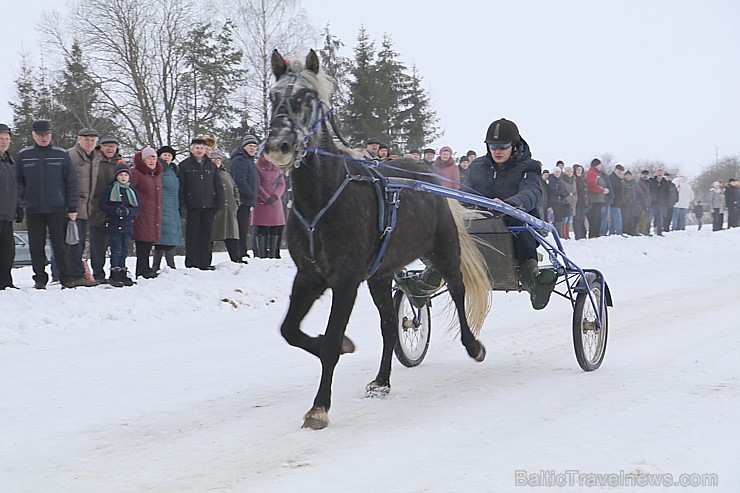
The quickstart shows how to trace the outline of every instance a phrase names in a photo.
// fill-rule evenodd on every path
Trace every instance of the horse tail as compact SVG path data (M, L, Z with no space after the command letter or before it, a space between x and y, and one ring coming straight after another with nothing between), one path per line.
M463 282L465 289L465 299L466 315L471 331L477 338L491 306L491 286L486 263L472 236L467 231L465 220L471 220L480 214L476 211L464 208L457 200L447 199L458 233L461 255L461 270Z

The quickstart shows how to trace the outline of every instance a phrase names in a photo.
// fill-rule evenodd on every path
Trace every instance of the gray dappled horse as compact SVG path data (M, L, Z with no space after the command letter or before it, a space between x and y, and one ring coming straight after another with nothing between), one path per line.
M273 109L268 136L265 143L265 157L292 175L293 208L288 218L286 235L289 251L297 267L288 310L280 330L286 341L318 357L322 366L320 385L312 407L304 417L303 428L321 429L327 426L333 375L340 354L354 352L354 345L344 334L361 283L366 280L373 300L380 314L383 346L379 372L366 389L369 394L383 395L389 391L392 353L398 337L398 322L392 299L392 281L394 273L418 258L425 258L444 276L457 312L462 343L471 357L477 361L485 359L485 348L476 338L490 306L490 286L484 262L471 238L465 230L462 219L465 210L458 203L442 197L413 190L404 190L397 205L397 221L378 269L370 276L370 268L376 258L379 241L379 193L370 182L349 178L367 175L367 166L350 158L351 151L334 143L327 120L333 82L320 71L317 54L311 49L304 64L299 61L287 61L275 50L272 55L272 69L276 79L270 94ZM331 311L324 335L313 337L301 331L300 324L318 297L329 287L332 291ZM393 160L394 168L427 173L426 181L433 181L424 165L412 159ZM382 170L384 175L416 178L420 176L404 171Z

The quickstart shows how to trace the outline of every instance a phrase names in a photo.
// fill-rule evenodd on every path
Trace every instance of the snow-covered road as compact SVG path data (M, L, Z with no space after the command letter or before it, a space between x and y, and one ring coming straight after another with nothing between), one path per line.
M376 374L381 345L377 315L364 285L347 331L357 345L356 353L342 358L336 372L330 428L317 432L300 429L303 414L310 406L319 380L318 360L285 344L278 332L293 274L292 261L252 261L245 267L223 262L214 273L179 269L127 289L32 290L29 268L13 271L22 292L0 292L0 368L0 492L329 492L364 491L432 492L544 490L533 483L566 484L557 491L591 491L593 482L670 481L716 481L718 487L675 487L676 491L738 491L740 379L739 251L740 229L712 234L708 231L671 233L664 238L611 238L565 243L569 254L579 265L604 271L614 297L607 354L602 368L592 373L581 372L572 353L570 304L558 298L540 313L531 310L526 295L497 293L481 338L489 351L485 363L474 363L457 340L443 331L441 315L435 317L431 348L423 364L410 370L394 361L393 390L386 399L364 399L364 386ZM315 306L304 325L311 334L323 330L330 302L328 293ZM655 488L632 485L618 491L651 491Z

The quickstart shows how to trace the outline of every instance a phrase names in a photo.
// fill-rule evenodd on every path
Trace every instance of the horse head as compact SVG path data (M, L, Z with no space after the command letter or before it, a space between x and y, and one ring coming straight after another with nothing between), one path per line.
M308 54L304 64L299 61L287 61L274 49L271 62L276 81L270 92L272 111L269 131L265 144L265 152L266 158L281 168L298 167L307 147L318 147L321 130L321 123L330 111L329 101L332 89L332 84L329 78L319 71L319 62L317 54L312 49Z

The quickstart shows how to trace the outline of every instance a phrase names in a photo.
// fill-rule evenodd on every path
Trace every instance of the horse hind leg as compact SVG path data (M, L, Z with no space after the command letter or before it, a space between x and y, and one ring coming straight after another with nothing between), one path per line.
M369 279L368 286L372 297L380 316L381 330L383 341L383 347L379 371L375 379L366 386L366 397L382 397L390 393L390 378L393 350L397 342L398 334L398 326L397 315L394 310L390 279Z
M467 318L465 304L465 287L462 280L462 275L460 269L460 262L443 256L436 255L432 260L432 264L443 276L447 284L449 294L453 301L457 312L460 326L461 341L470 357L479 362L484 361L486 354L486 350L483 344L475 337L470 328Z
M346 281L332 288L333 295L331 311L325 334L320 340L319 357L321 361L322 371L319 387L312 407L304 416L303 428L322 429L329 425L328 412L331 405L331 390L334 371L339 359L345 339L344 333L353 308L360 282L356 281Z

